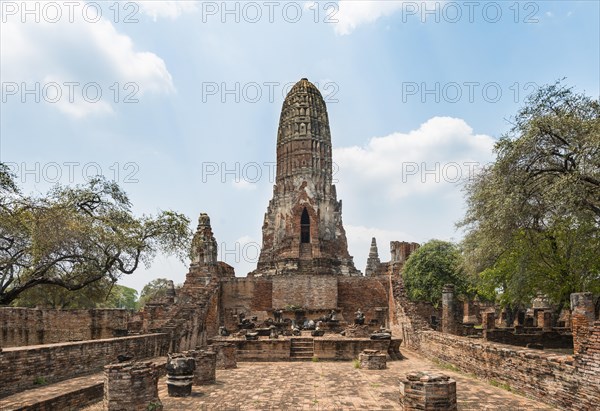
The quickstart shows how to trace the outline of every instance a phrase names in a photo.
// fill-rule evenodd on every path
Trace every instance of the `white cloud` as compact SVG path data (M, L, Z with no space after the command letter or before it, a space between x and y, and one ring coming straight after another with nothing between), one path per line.
M389 200L395 200L418 194L438 193L443 190L452 187L492 160L492 151L494 140L491 136L474 134L472 129L464 120L450 117L434 117L423 124L416 130L405 133L398 132L384 137L373 137L365 147L356 146L334 149L334 160L340 170L335 174L343 187L357 193L375 190Z
M25 83L30 88L39 87L41 97L40 101L50 103L43 93L44 88L50 80L59 83L62 97L58 102L53 102L52 106L70 116L81 117L91 114L105 114L113 112L112 103L123 102L126 96L138 98L146 93L168 93L174 90L173 81L164 61L152 52L136 50L133 40L129 36L119 33L110 21L102 18L96 23L87 22L82 19L75 19L70 23L67 17L53 24L45 21L21 23L18 15L3 24L0 47L1 67L3 82ZM102 94L99 102L91 102L84 97L83 87L91 83L98 84ZM77 83L73 89L63 83L71 82ZM22 101L18 93L14 98Z
M165 1L157 0L155 1L139 1L137 2L140 6L141 11L151 17L156 21L160 18L168 18L174 20L184 13L190 13L198 10L198 1Z

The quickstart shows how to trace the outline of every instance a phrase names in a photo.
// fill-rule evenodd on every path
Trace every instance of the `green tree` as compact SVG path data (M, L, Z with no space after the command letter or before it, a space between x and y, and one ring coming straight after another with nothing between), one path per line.
M105 279L113 285L122 275L131 274L142 264L148 266L158 252L177 255L183 260L187 257L191 236L188 219L183 215L170 211L162 211L156 217L148 216L137 217L133 215L128 197L116 183L99 178L92 179L88 184L71 187L57 185L44 196L24 196L18 189L6 166L1 165L0 175L0 305L9 304L24 292L40 285L51 285L75 292Z
M155 299L166 296L165 295L170 286L170 281L165 278L158 278L151 281L143 287L140 296L139 302L139 306L142 307L147 303Z
M456 244L434 239L426 243L410 255L403 269L403 278L408 297L415 301L427 301L437 306L441 300L443 285L448 284L454 284L457 294L467 295L469 289L469 285L461 271L461 253Z
M467 209L466 216L458 225L467 231L463 243L466 271L478 279L480 292L492 296L497 296L503 305L513 307L529 303L538 291L545 293L556 303L567 303L570 293L580 291L600 292L600 125L600 103L558 83L543 87L529 97L527 103L516 115L512 129L498 141L495 147L496 160L466 185Z
M12 306L27 307L36 307L60 309L114 308L137 309L137 290L116 284L112 284L109 280L103 279L88 285L79 290L73 291L68 290L62 287L50 284L44 284L33 287L21 293L11 304Z
M105 308L120 308L134 310L138 309L138 301L137 290L132 288L117 284L115 284L111 289L103 304L101 302L101 306Z

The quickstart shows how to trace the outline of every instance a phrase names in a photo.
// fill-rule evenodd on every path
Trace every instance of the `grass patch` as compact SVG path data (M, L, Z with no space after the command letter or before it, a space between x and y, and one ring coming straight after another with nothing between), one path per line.
M353 367L357 369L360 369L360 361L358 359L354 359L352 363L353 363Z
M160 401L156 401L158 402L150 402L147 407L147 411L155 411L159 409L161 409L162 405Z
M315 356L314 355L311 359L311 361L315 363L318 362L319 362L319 358Z
M33 384L38 385L44 385L48 383L45 377L41 376L34 378Z
M503 389L509 392L511 392L513 391L509 384L500 382L494 379L490 379L489 382L490 385Z
M459 368L454 365L450 363L445 362L436 358L433 358L432 361L434 363L441 368L451 371L455 372L462 373L462 372Z

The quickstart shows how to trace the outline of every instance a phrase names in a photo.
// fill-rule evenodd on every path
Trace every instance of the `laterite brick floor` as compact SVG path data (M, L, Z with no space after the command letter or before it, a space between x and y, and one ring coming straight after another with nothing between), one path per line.
M160 397L166 411L235 410L399 410L399 380L406 372L418 370L437 370L449 375L457 381L458 410L530 411L539 410L552 410L553 408L465 375L440 368L430 361L411 351L401 349L406 360L388 362L388 370L363 370L354 368L352 362L240 362L237 369L217 370L217 384L193 388L193 396L185 398L172 398L168 396L165 377L159 381ZM88 411L101 411L101 402L85 409Z

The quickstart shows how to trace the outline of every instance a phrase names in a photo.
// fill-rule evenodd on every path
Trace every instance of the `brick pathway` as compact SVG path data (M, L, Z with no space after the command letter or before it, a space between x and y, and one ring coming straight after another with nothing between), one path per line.
M165 377L159 381L160 395L165 411L206 410L373 410L398 410L399 380L406 372L417 370L438 370L456 379L459 410L529 411L554 409L550 407L456 372L442 370L430 361L413 352L401 349L407 360L388 362L388 369L379 371L355 369L352 362L290 362L254 363L246 362L238 363L238 369L217 371L217 384L203 387L193 387L193 396L185 398L168 398ZM86 408L86 411L100 411L101 403Z

